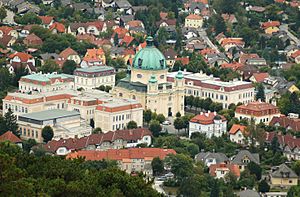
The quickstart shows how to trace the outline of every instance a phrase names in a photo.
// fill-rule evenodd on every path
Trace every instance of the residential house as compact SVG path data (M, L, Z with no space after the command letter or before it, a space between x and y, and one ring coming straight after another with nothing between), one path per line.
M250 77L255 73L259 73L259 69L256 66L244 64L243 66L237 68L237 72L241 75L244 80L249 80Z
M220 44L224 49L225 51L229 51L230 48L235 47L239 47L243 48L245 45L245 43L242 38L225 38L221 40Z
M132 148L137 146L143 144L147 146L150 146L152 142L152 133L148 129L140 128L135 129L125 130L119 130L112 132L112 131L105 133L97 134L93 134L85 137L79 138L73 138L54 140L49 141L48 143L44 145L44 148L47 153L51 153L55 155L66 155L73 151L84 150L99 150L103 151L104 150L113 149Z
M210 138L213 136L220 137L224 134L226 133L227 124L227 120L223 116L219 115L215 112L211 112L209 110L206 114L202 112L194 117L189 121L189 137L191 137L192 133L197 133L197 132L206 134L207 137Z
M76 64L80 64L81 60L80 57L77 52L72 49L72 48L69 47L67 48L60 53L59 56L57 63L62 67L63 63L67 60L73 60Z
M225 22L227 22L231 24L235 24L238 23L238 22L234 14L223 14L221 15Z
M264 102L258 101L254 101L256 102L253 102L241 105L236 108L235 113L235 117L239 119L239 120L246 119L250 122L252 118L254 120L255 124L263 123L267 125L270 123L273 117L280 117L280 112L278 107L272 104Z
M273 132L267 132L266 135L266 142L267 144L271 144L274 138L275 137L276 137L279 144L279 148L283 151L283 155L288 158L289 161L294 160L300 160L300 139L295 137L290 134L282 135L284 134Z
M183 27L182 29L182 33L187 40L190 40L188 39L198 37L198 30L197 32L196 28L187 27Z
M262 66L267 66L267 63L265 59L263 58L251 58L246 60L246 64L248 65L259 66L257 67Z
M278 127L282 127L286 129L286 130L299 131L300 131L300 119L298 114L289 114L289 116L288 117L284 116L277 117L273 117L269 125L272 126Z
M254 190L246 189L247 190L243 190L236 193L237 197L261 197L261 196L258 192ZM283 196L279 196L277 197L281 197ZM264 195L263 197L265 197Z
M81 68L77 68L74 72L75 78L75 89L77 89L81 88L85 90L89 90L97 88L102 85L109 86L113 88L115 84L115 71L113 67L103 66L105 65L99 66L100 65L96 66L90 66Z
M0 42L1 46L6 47L10 47L15 43L17 39L14 37L10 35L2 35L4 36L0 37Z
M240 150L237 155L236 155L231 158L232 162L232 164L234 164L238 165L240 170L243 171L244 171L247 165L251 162L253 162L257 164L260 164L259 154L257 153L251 153L247 150Z
M196 28L201 28L203 25L203 18L200 16L195 14L192 14L188 15L185 19L185 25L183 26L187 27Z
M0 142L3 142L8 141L17 145L22 148L22 140L10 131L5 132L4 134L0 135Z
M225 63L220 65L222 69L223 68L228 69L232 69L234 71L243 66L243 64L237 62L233 62L231 63Z
M132 21L128 21L125 26L126 29L131 30L131 29L141 27L139 28L144 28L144 25L142 21L138 20L130 20Z
M106 60L104 50L100 48L98 49L87 49L87 51L85 55L82 60L81 64L79 65L83 68L85 67L98 66L102 66L106 64Z
M42 46L43 42L42 39L37 36L33 33L29 35L23 40L23 42L27 47L29 46L38 47Z
M83 150L67 154L67 159L73 159L81 157L85 158L85 160L99 161L104 159L107 160L113 160L117 161L120 169L128 173L137 172L142 172L148 176L152 176L153 173L151 163L154 158L158 157L163 160L170 154L177 154L173 149L149 148L131 148L127 149L122 149L118 150L110 149L106 151Z
M14 28L7 26L1 26L0 29L0 37L4 37L2 36L8 35L13 37L17 39L18 37L18 33Z
M161 20L156 23L156 24L159 28L163 27L167 27L171 26L175 27L176 25L176 19L168 19L166 20Z
M54 22L51 26L50 24L49 30L53 33L56 34L61 33L65 33L66 29L64 25L63 24L58 22Z
M15 53L10 55L9 57L10 65L9 63L8 68L10 72L10 73L14 73L16 69L23 68L27 69L29 73L32 73L36 71L35 65L35 61L33 57L33 56L30 55L26 53L21 52L17 52Z
M209 174L213 177L217 178L218 179L225 179L225 177L228 173L232 173L238 180L240 176L240 171L239 166L235 164L225 163L221 163L219 164L214 164L210 165L209 170Z
M231 141L237 143L237 144L246 145L247 143L249 133L247 132L246 128L247 127L239 124L233 124L229 132L229 137Z
M270 176L271 186L274 187L278 186L279 187L283 188L288 188L292 186L298 185L298 177L296 173L285 164L284 163L279 166L272 169L269 176Z
M177 54L174 49L170 48L166 49L163 53L166 59L166 64L171 67L173 67L173 66L175 62L176 57L177 59Z
M132 15L133 14L132 5L126 0L118 0L116 1L115 2L115 8L116 8L118 12L124 13L128 15Z
M252 73L254 74L250 77L250 81L252 81L254 83L263 83L265 79L269 77L269 74L267 73Z
M50 16L39 16L40 20L41 19L43 27L45 28L49 28L54 22L54 17Z
M263 29L266 34L272 35L273 33L277 33L279 30L280 22L278 21L267 21L269 22L265 22L261 24L261 28Z
M223 153L201 152L196 155L195 156L195 161L198 162L202 162L206 165L205 166L209 167L214 164L228 163L229 162L229 158Z

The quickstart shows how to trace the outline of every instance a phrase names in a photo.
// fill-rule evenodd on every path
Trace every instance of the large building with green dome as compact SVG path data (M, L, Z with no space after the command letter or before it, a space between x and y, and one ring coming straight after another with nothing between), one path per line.
M149 109L154 112L168 116L174 116L178 112L184 115L184 79L180 70L176 76L174 83L167 82L167 77L168 69L166 64L166 60L163 54L154 46L152 37L146 38L147 46L139 51L136 55L130 68L128 76L120 81L115 87L112 92L114 97L128 98L138 100L142 104L145 109Z

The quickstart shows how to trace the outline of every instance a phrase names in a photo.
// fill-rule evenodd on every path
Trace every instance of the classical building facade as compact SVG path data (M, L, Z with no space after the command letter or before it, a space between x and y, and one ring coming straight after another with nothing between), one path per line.
M166 60L164 56L153 44L153 37L147 37L147 46L139 51L134 58L130 74L125 78L121 80L113 90L112 93L114 97L128 98L136 100L141 103L144 109L149 109L154 112L168 116L174 116L178 112L184 115L184 78L181 71L178 72L174 79L174 83L167 82L167 75L168 69L166 65Z
M210 98L214 102L222 103L223 108L227 108L232 103L236 104L241 103L248 103L254 101L254 87L251 82L248 82L236 80L227 82L222 81L218 78L212 76L209 76L204 73L200 72L201 73L181 72L184 76L185 80L185 95L188 96L192 95L195 97L199 97L203 99ZM173 72L168 74L168 82L174 82L175 76L178 74Z
M94 89L102 85L107 86L114 87L115 83L115 72L114 68L106 66L91 66L93 67L78 68L74 71L75 79L75 89L82 88L85 90Z

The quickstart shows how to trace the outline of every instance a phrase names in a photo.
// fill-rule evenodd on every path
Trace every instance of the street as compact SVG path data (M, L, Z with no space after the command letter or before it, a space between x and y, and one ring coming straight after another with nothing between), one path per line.
M300 45L300 40L288 30L288 24L283 24L279 26L280 30L286 32L288 37L298 46Z

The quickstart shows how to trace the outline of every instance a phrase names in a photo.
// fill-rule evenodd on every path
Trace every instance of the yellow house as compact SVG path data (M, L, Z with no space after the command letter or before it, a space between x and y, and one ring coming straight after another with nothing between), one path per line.
M265 29L265 33L271 35L274 33L278 32L279 30L279 28L277 27L267 27L269 28Z
M298 184L298 177L296 173L287 166L285 164L281 164L275 171L271 172L270 177L272 186L274 187L278 186L283 187L288 187L293 186Z
M275 33L279 31L280 22L278 21L269 21L264 23L263 23L261 27L263 28L266 34L273 35L271 34Z
M298 86L293 85L288 89L290 93L297 92L300 90L296 87Z
M203 23L203 18L201 16L193 14L191 14L185 18L185 27L197 28L202 27Z

